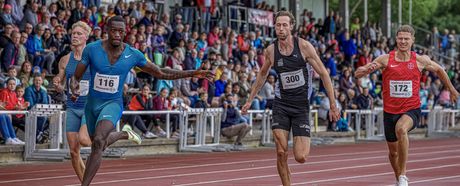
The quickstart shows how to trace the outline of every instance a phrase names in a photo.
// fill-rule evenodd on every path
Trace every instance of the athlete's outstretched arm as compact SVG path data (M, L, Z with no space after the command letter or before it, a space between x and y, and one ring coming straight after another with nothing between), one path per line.
M157 78L170 80L179 79L187 77L209 78L213 78L215 76L214 75L211 71L207 70L186 70L186 71L171 69L164 68L160 68L154 64L152 63L146 63L141 69L145 72L146 72Z
M245 114L250 107L254 98L264 84L269 73L268 73L273 63L273 55L274 49L273 45L268 46L264 51L265 62L261 68L256 78L256 80L251 89L252 89L249 97L245 104L242 108L242 113Z
M355 76L356 78L360 78L373 72L380 69L385 67L385 63L384 65L383 61L388 58L388 55L382 55L374 59L374 61L366 65L359 67L355 72Z
M327 71L313 46L308 42L303 40L299 40L301 44L300 46L303 56L307 58L307 60L318 74L319 74L327 93L329 99L330 105L329 119L334 122L338 121L340 118L340 113L336 105L336 101L332 84L328 71Z
M428 56L424 55L425 56L418 56L417 58L418 64L421 64L425 70L427 70L436 73L444 85L445 87L446 85L450 93L451 101L455 104L459 95L458 91L455 88L452 84L448 77L447 73L444 71L442 67L435 62L431 60Z

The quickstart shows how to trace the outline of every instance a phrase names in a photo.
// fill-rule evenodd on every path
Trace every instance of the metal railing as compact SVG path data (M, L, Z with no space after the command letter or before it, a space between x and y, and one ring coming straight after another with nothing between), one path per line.
M31 111L0 111L0 114L26 114L25 135L25 143L26 141L24 156L25 160L36 159L62 159L67 155L66 140L64 136L65 126L65 112L60 105L39 105ZM180 132L179 147L179 151L192 151L205 152L214 151L218 148L228 148L227 144L221 144L221 117L223 113L223 108L210 108L206 109L195 109L177 110L159 111L155 110L149 111L124 111L123 115L150 114L166 114L165 126L168 138L171 134L170 127L170 115L175 114L179 115L179 128ZM383 115L383 108L376 108L371 110L345 110L344 114L348 122L349 127L354 126L356 140L384 140ZM460 110L446 109L438 107L431 110L422 110L423 113L428 113L428 124L427 135L438 133L449 132L450 127L455 127L459 123L457 120ZM260 122L261 126L261 145L273 144L273 139L271 130L272 120L272 110L250 110L248 124L254 129L255 121ZM36 137L37 117L50 117L50 127L49 131L50 143L46 149L36 149ZM311 133L315 133L320 131L318 120L318 110L310 110ZM196 128L192 136L187 132L191 125ZM263 116L254 120L254 114ZM121 129L117 124L117 130ZM362 136L363 128L365 133Z
M171 132L170 127L171 129L170 119L170 115L173 114L181 114L182 112L178 110L145 110L143 111L123 111L122 115L166 115L165 123L166 137L169 138L171 137ZM119 131L120 131L120 123L118 122L116 126L116 130Z

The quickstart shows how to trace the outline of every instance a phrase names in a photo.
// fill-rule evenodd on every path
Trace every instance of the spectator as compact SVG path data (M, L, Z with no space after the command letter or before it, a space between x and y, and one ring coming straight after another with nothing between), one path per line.
M242 145L242 140L247 134L251 129L251 128L247 123L241 122L241 115L238 108L235 104L233 98L234 98L232 94L228 94L227 96L226 94L226 101L224 101L223 108L224 110L222 115L221 132L224 137L231 138L235 136L237 136L237 137L234 143L234 150L242 150L243 144Z
M165 88L163 88L158 95L153 98L153 99L154 110L168 110L168 106L167 108L168 102L167 97L169 91ZM180 135L178 129L179 131L179 116L175 114L171 114L170 116L171 128L171 132L173 133L171 137L174 138L178 138ZM166 115L164 114L159 114L154 116L156 119L161 121L164 122L166 121Z
M23 86L17 86L15 92L16 90L17 100L17 104L20 106L16 109L21 110L27 110L27 109L29 106L29 102L26 102L24 98L24 94L25 90ZM13 126L17 127L23 131L25 131L25 115L23 114L15 114L17 115L12 115L12 120Z
M256 50L263 49L263 47L261 39L256 37L256 33L255 32L251 32L249 33L249 37L250 47L251 47Z
M215 26L212 31L207 38L207 44L210 46L214 46L214 43L219 40L219 27L217 26Z
M259 92L257 97L255 98L259 99L260 103L260 109L264 109L269 108L267 109L272 109L272 105L275 98L274 85L275 87L275 77L273 74L269 74L267 78L267 80Z
M207 40L207 35L204 31L202 34L201 32L199 39L197 41L197 50L199 51L203 51L205 55L207 53L208 45L209 47Z
M225 73L223 73L220 78L220 79L215 82L216 90L214 96L216 97L220 97L224 92L227 82L227 74Z
M325 121L327 121L328 125L327 126L327 131L336 131L336 123L333 122L329 120L329 116L330 104L329 98L326 96L325 95L321 101L320 109L319 107L318 112L318 117ZM339 111L340 113L342 109L342 108L340 103L338 99L336 99L335 98L336 103L335 103ZM335 89L335 97L337 98L338 94L338 89Z
M32 70L32 65L29 61L25 61L22 65L20 70L19 79L21 80L21 84L25 87L27 87L32 84L29 84L29 80L31 80Z
M175 48L176 49L173 49L172 55L169 57L166 63L166 67L167 66L171 68L176 68L174 67L179 66L183 67L183 65L182 61L180 57L180 53L179 49Z
M164 27L160 26L155 32L155 34L153 38L152 45L152 46L154 53L157 53L163 55L166 51L166 44L165 40L163 36L164 32ZM162 58L158 59L155 59L155 61L160 60L162 60Z
M153 104L152 97L150 94L150 89L149 85L144 85L142 89L142 92L133 97L128 105L128 109L132 111L153 110ZM137 127L142 133L143 137L148 139L157 138L158 136L147 130L148 125L153 121L153 116L151 115L144 115L146 114L141 115L135 114L137 115L129 115L127 118L128 122L132 125ZM156 122L153 122L157 125L155 126L158 132L158 129L162 131L162 130Z
M21 83L20 79L15 76L17 76L17 72L15 67L14 66L10 66L8 69L8 77L6 78L10 79L10 78L14 80L15 80L16 86L22 85L21 84ZM7 86L6 84L5 87Z
M30 104L28 110L32 109L36 104L49 104L48 95L45 89L42 88L43 82L43 80L40 74L36 74L33 79L33 85L30 85L25 91L25 101L29 102ZM37 129L36 138L38 143L42 143L44 138L43 137L43 133L46 127L45 128L46 118L44 117L37 117Z
M31 44L33 48L29 49L28 50L30 59L34 62L34 66L39 66L42 70L47 64L47 68L49 68L53 65L55 57L54 58L54 53L49 49L44 48L43 41L43 36L45 32L45 29L43 25L39 24L35 29L35 33L36 33L33 37L32 44ZM52 69L46 69L49 71Z
M3 7L3 11L0 15L0 24L2 27L7 24L15 24L15 21L13 20L12 13L12 9L11 5L7 4L6 3Z
M6 48L7 45L12 42L11 39L11 35L14 29L14 26L11 24L7 24L3 27L3 31L1 36L0 37L0 48Z
M190 105L193 106L198 98L198 94L199 94L197 90L195 89L194 91L192 88L192 78L188 77L190 78L184 78L184 80L182 84L181 85L180 89L183 95L189 99L190 101Z
M169 41L170 41L170 46L171 48L175 48L179 46L179 42L184 38L183 34L184 26L182 24L178 24L175 28L174 32L173 32Z
M49 93L51 100L49 101L55 104L64 104L67 98L65 93L64 90L63 86L61 86L59 80L54 78L53 80L52 87L51 85L50 89L55 90Z
M7 88L3 89L0 93L0 98L1 106L2 110L21 110L25 108L24 105L22 105L18 104L18 99L17 99L15 91L16 87L16 84L15 79L11 78L7 80ZM5 139L5 144L25 144L25 143L16 137L16 134L13 128L13 125L9 116L5 114L0 114L0 123L1 127L0 127L2 135Z
M199 96L199 98L193 107L194 108L203 108L205 109L210 107L210 104L208 102L208 94L206 93L200 93Z
M362 110L373 109L374 105L373 104L373 100L371 96L369 94L369 88L367 87L362 87L363 89L363 93L359 95L356 99L358 109Z
M68 21L67 26L67 30L71 29L71 26L75 23L83 19L84 14L82 10L83 10L83 5L81 1L79 0L80 1L76 1L75 8L71 11L71 15Z
M354 85L352 81L351 80L351 75L349 70L347 69L345 69L342 76L341 77L339 81L340 81L340 91L345 92L350 89L354 87Z
M38 8L38 4L33 1L29 1L29 3L24 6L24 16L22 20L20 25L20 29L22 30L27 27L26 26L27 23L31 25L33 26L31 27L35 27L39 22L37 14ZM28 34L30 34L29 32Z
M19 32L15 31L11 34L11 39L8 43L6 47L7 48L4 48L2 53L1 54L1 59L2 63L1 67L2 71L6 72L9 67L12 66L14 67L17 64L19 57L20 39L21 35Z
M28 34L24 32L21 32L21 35L18 52L18 60L15 65L21 67L25 60L26 61L27 59L27 51L25 45L26 41L27 43Z

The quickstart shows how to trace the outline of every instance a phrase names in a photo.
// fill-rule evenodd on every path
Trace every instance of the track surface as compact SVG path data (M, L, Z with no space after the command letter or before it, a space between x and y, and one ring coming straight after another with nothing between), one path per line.
M103 161L101 168L93 181L92 185L122 186L153 185L163 186L168 185L178 185L182 186L195 185L213 186L218 185L237 185L252 186L259 185L276 186L281 185L276 169L276 156L274 148L260 150L226 153L188 154L108 160ZM312 147L309 160L304 164L297 164L293 158L291 148L288 162L292 172L292 185L342 185L357 186L380 185L394 185L395 179L387 157L387 148L384 142L347 145L336 145L316 147ZM408 175L411 185L440 186L460 186L460 138L449 138L451 139L412 140L409 152ZM0 167L0 185L22 185L27 186L44 185L48 186L61 185L79 185L79 181L75 175L69 161L61 163L40 163L6 166Z

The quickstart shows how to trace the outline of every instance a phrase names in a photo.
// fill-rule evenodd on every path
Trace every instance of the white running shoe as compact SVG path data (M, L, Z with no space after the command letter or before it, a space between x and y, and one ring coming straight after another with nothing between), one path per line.
M20 144L24 145L26 143L17 138L14 138L13 141L15 141Z
M8 145L20 145L20 143L19 143L13 139L12 138L8 138L5 140L5 144Z
M142 137L149 139L154 139L158 137L158 136L149 131L148 131L142 135L144 136Z
M404 175L400 175L399 178L399 186L408 186L408 182L410 180Z
M126 124L126 126L125 124L122 130L123 131L127 132L128 136L129 136L128 139L138 144L138 145L141 144L142 140L140 136L132 130L131 126L130 126Z

